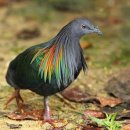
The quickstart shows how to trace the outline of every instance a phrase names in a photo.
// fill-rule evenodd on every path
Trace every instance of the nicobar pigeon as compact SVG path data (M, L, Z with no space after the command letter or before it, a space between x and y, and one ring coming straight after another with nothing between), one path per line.
M15 59L10 62L9 66L7 71L6 78L7 81L10 86L14 87L15 91L13 94L6 103L6 107L13 99L16 99L17 105L20 112L22 112L21 104L23 100L20 94L20 90L24 89L28 89L40 95L44 96L44 107L43 120L48 122L51 121L50 108L49 110L48 101L48 96L52 95L63 90L69 86L77 77L82 69L84 72L87 68L87 65L84 58L83 53L83 51L79 43L80 43L80 39L83 35L93 33L102 34L98 27L94 26L88 19L84 18L78 18L73 20L63 27L57 35L53 38L47 42L36 45L31 47L27 49L23 52L18 55Z

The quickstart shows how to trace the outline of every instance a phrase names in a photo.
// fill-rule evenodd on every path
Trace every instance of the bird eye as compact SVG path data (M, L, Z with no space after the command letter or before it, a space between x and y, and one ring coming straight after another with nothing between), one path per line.
M84 29L87 27L84 25L80 26Z

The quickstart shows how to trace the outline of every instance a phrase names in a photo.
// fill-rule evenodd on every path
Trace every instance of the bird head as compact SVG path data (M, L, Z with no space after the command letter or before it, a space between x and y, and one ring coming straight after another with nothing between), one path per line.
M68 24L70 27L71 25L71 33L72 35L77 37L81 37L86 34L95 33L99 34L97 35L102 35L102 31L101 33L100 29L87 19L85 18L77 18L79 19L75 19Z

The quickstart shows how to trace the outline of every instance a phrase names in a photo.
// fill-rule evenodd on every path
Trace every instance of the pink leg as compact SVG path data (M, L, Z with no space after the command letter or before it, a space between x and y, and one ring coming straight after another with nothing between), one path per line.
M58 123L64 123L64 122L63 120L57 120L53 119L55 120L51 119L51 114L50 109L48 103L48 96L45 97L44 98L44 111L43 120L42 124L47 122L51 125L53 126L53 130L55 129L56 130L60 130L64 128L68 123L65 122L65 123L63 126L58 127L54 124L56 123L60 122Z
M44 97L44 111L43 120L46 122L50 122L51 120L50 109L48 103L48 96Z

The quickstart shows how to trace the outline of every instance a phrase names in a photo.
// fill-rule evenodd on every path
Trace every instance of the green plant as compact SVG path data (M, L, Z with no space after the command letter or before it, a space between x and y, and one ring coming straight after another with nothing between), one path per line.
M116 121L116 114L106 114L106 118L104 119L99 119L92 116L89 116L90 120L91 120L96 123L100 126L104 126L107 130L119 130L121 128L121 124L120 123Z

